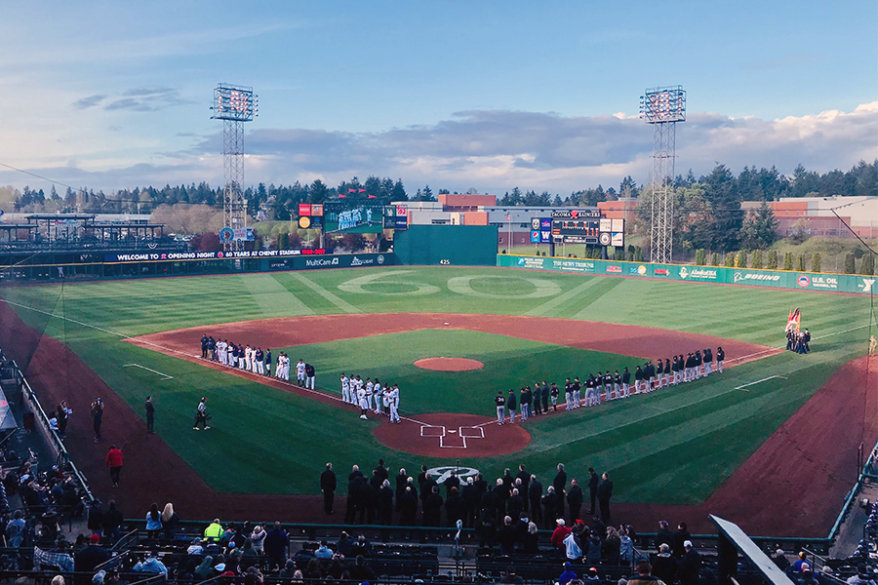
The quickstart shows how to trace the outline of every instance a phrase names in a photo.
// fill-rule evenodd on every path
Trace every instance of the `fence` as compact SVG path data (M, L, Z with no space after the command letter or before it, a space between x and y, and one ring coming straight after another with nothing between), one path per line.
M878 287L874 286L878 277L844 274L741 268L717 266L663 264L644 262L614 261L593 259L498 255L496 266L544 270L561 272L658 279L663 280L751 286L809 291L821 291L870 294Z

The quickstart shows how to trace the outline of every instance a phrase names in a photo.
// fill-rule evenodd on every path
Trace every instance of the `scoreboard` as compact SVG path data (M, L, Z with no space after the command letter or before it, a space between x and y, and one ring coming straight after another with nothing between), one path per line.
M551 236L554 243L575 244L582 244L606 246L624 246L624 219L600 218L599 211L593 212L586 212L579 210L564 210L552 212Z
M554 241L575 244L599 244L600 222L599 212L587 212L579 210L564 210L552 212L552 237Z

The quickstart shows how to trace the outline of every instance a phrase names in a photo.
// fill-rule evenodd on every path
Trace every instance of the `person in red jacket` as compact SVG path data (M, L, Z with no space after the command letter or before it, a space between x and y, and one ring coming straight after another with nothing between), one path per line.
M121 450L114 445L112 445L105 458L106 465L108 466L113 487L118 487L120 478L120 474L123 464L123 454Z
M560 549L564 547L563 541L572 530L569 526L568 528L564 519L558 518L556 521L557 525L550 538L551 544L556 548Z

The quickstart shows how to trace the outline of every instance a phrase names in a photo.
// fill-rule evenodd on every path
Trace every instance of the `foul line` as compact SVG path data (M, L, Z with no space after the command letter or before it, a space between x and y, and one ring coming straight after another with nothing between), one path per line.
M144 366L136 363L130 363L128 364L123 364L122 368L123 367L135 367L143 369L161 376L165 379L173 379L173 376L168 375L164 373Z
M738 386L733 389L740 390L753 385L766 381L773 379L782 379L786 380L789 378L782 376L777 375L773 375L768 377L752 382Z

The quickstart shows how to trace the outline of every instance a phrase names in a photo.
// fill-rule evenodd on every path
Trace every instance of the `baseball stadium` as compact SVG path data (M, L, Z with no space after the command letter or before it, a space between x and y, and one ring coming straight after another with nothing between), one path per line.
M62 446L93 498L114 501L132 517L142 517L150 502L171 502L189 518L346 525L344 504L325 514L320 493L320 471L331 461L342 478L354 464L367 469L382 459L393 474L402 467L412 476L424 466L440 477L453 469L464 479L479 472L489 481L521 466L548 485L561 462L574 477L592 467L613 477L612 519L650 533L661 519L686 519L692 533L715 533L711 515L731 520L753 537L793 538L828 544L864 477L863 445L875 444L875 380L870 375L871 296L855 290L869 285L862 277L506 255L495 255L495 266L465 266L484 240L482 229L452 228L455 243L440 247L442 230L410 230L398 245L422 254L424 263L401 264L402 253L346 255L338 263L323 255L317 269L261 271L263 265L218 261L238 273L193 276L26 282L2 288L2 349L20 371L21 388L6 389L11 405L34 401L43 415L64 401L72 412ZM564 379L638 368L647 362L721 347L725 352L724 371L616 399L607 392L598 405L566 411ZM291 380L224 365L201 349L203 336L266 349L314 367L314 390ZM359 407L343 402L340 378L347 373L399 386L399 425L370 410L364 421ZM558 406L528 419L498 424L494 395L544 381L561 386ZM809 354L786 351L785 331L792 306L812 335ZM120 447L126 458L119 487L114 487L105 467L109 445ZM102 435L98 443L87 413L97 397L104 403ZM205 397L209 406L209 430L193 433L196 406ZM149 394L154 405L154 433L147 433L144 401ZM831 282L840 292L812 290L817 282ZM695 282L692 273L712 280Z

